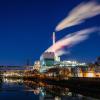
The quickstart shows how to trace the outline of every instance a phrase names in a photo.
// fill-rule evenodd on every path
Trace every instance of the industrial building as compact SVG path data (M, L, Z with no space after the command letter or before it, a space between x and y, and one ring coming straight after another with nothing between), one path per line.
M55 57L55 56L54 52L47 52L43 53L43 54L40 58L41 65L44 66L50 66L54 65Z
M41 69L39 70L43 71L48 69L54 67L55 64L59 61L60 61L60 57L58 57L57 54L56 56L54 51L50 52L51 51L46 51L41 55L40 60ZM53 32L53 42L52 40L53 45L54 45L56 41L55 40L55 32Z

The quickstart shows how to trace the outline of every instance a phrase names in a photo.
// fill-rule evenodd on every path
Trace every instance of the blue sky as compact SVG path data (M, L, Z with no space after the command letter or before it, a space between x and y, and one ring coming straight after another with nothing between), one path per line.
M0 65L25 65L27 59L30 59L31 63L34 63L34 61L39 59L40 55L52 44L51 38L52 40L52 33L55 29L56 25L64 18L67 16L68 12L80 3L84 1L86 2L90 0L7 0L3 0L1 1L0 2ZM69 59L73 60L76 59L82 61L94 61L98 55L99 57L100 55L100 33L96 32L91 35L88 40L85 41L71 48L70 47L71 54L62 56L62 59ZM68 28L56 33L56 36L57 40L72 32L75 32L82 29L96 26L100 28L100 15L97 16L87 20L86 22L79 25ZM98 0L94 0L99 3L100 3L100 1Z

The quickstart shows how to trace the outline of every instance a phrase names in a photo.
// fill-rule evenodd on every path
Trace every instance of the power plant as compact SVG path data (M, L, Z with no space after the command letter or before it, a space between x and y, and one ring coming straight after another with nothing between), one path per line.
M59 58L56 54L56 51L54 50L51 51L53 52L46 51L41 55L40 59L40 63L43 68L41 69L46 69L44 68L48 66L49 67L53 66L58 62L60 61L60 56ZM52 38L52 42L53 44L51 45L55 45L56 41L56 39L55 32L53 32Z
M58 59L56 58L58 58L56 54L56 51L55 50L49 51L48 50L46 51L41 55L40 60L40 61L44 59L52 60L51 59L54 61L57 61ZM55 45L56 41L55 31L54 33L53 31L52 42L53 44L51 45Z

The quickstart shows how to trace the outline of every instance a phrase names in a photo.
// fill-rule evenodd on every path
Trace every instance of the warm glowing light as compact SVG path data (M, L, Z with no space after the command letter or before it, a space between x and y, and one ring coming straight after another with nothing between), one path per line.
M87 77L95 77L94 73L93 72L89 72L88 74L87 72Z
M81 71L79 74L78 72L78 77L83 77L83 73Z

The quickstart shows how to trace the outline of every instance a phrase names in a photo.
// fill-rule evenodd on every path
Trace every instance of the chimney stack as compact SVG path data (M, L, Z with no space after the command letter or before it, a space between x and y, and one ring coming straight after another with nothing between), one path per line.
M54 45L56 41L55 32L53 32L53 45Z

